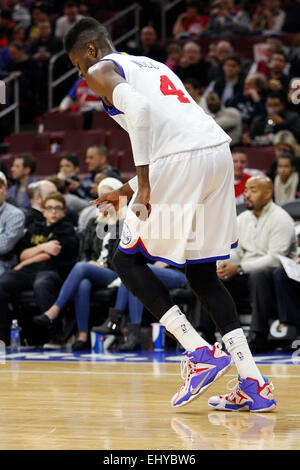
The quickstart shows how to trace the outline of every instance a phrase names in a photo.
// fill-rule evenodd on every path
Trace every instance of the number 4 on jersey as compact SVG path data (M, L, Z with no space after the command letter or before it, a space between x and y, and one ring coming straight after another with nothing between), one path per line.
M189 99L185 97L183 91L179 89L178 90L166 75L162 75L160 78L160 89L162 93L166 96L167 95L176 95L178 100L182 103L190 103Z

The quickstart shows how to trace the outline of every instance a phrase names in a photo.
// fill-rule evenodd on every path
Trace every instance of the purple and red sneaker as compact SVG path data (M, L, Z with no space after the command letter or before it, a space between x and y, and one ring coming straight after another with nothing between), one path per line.
M276 407L276 402L273 395L274 388L272 383L269 383L267 378L263 377L265 382L261 387L256 379L250 378L243 379L239 377L239 380L234 389L229 394L221 396L213 396L208 401L208 405L218 410L227 411L241 411L264 412L273 411Z
M192 352L186 352L185 357L181 365L181 377L185 380L184 384L176 394L171 398L171 406L176 407L183 406L187 404L191 401L197 398L220 377L224 374L227 369L232 365L232 358L223 352L220 344L216 343L210 350L207 346L199 348Z

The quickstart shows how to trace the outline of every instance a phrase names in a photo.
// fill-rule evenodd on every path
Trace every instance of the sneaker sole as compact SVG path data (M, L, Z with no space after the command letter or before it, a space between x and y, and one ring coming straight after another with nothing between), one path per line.
M209 403L208 404L208 405L217 411L236 412L243 412L248 411L254 413L258 412L256 413L264 412L264 413L272 411L276 408L276 404L272 404L271 406L266 408L258 409L251 410L248 405L246 405L242 407L237 409L223 408L218 408L213 405Z
M229 369L230 369L233 364L233 360L231 358L231 362L224 368L219 371L215 377L210 383L206 385L200 390L198 394L194 395L191 395L189 399L177 405L171 403L171 406L174 408L178 408L184 406L188 404L193 400L197 399L201 395L214 383L222 376L223 376L225 372Z

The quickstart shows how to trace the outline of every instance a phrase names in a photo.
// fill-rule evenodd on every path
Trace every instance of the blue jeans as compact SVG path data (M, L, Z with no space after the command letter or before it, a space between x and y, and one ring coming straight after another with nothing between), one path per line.
M122 283L119 288L116 301L115 308L121 311L125 311L128 306L129 310L130 320L131 323L136 323L140 324L142 320L143 305L138 298L133 295ZM164 284L168 289L172 289L187 286L187 281L184 273L180 271L175 269L165 268L160 268L154 265L148 264L148 265L153 272Z
M88 332L88 323L90 311L90 294L93 286L100 287L107 287L113 280L117 278L117 274L109 268L94 265L87 262L77 262L69 274L62 287L59 295L55 303L57 305L62 309L68 301L74 298L76 317L79 332Z

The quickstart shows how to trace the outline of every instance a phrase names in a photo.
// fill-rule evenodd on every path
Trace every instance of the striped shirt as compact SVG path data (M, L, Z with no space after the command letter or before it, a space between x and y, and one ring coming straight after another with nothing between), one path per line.
M0 207L0 275L6 270L11 268L16 261L16 255L12 252L17 242L20 240L24 233L24 228L25 216L23 212L18 208L6 202L4 202Z

